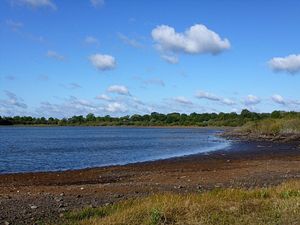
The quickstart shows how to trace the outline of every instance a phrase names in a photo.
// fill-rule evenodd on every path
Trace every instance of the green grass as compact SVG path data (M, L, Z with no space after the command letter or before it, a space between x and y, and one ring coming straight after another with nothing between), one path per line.
M255 189L251 190L241 189L217 189L202 193L180 194L169 193L153 195L148 197L128 200L112 205L99 208L90 208L79 211L72 212L66 215L67 224L94 225L102 225L100 224L118 225L124 224L133 225L181 224L184 225L209 224L236 225L246 224L253 225L260 224L264 225L281 224L300 224L300 181L292 181L276 187Z

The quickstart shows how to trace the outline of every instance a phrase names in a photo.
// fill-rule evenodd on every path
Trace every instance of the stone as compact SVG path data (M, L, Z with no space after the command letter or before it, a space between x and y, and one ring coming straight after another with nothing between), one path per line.
M30 208L33 209L37 209L39 207L35 205L30 205Z
M55 197L55 201L58 202L64 201L63 200L63 198L57 197Z

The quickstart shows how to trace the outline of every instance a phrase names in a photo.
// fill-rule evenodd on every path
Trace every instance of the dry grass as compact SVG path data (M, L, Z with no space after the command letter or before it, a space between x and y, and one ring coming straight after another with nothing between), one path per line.
M283 134L281 135L294 134L299 134L300 132L300 119L296 118L292 119L266 119L259 121L254 122L250 122L239 128L236 129L241 132L246 132L255 134L272 135L276 135Z
M237 225L246 224L269 224L267 225L276 224L300 224L300 181L294 181L279 185L281 186L266 189L264 188L251 190L235 189L219 189L203 193L181 194L160 194L138 199L129 200L112 205L94 209L88 209L68 214L67 218L70 224L91 225L120 225L122 224L135 225L180 224L184 225L219 224Z

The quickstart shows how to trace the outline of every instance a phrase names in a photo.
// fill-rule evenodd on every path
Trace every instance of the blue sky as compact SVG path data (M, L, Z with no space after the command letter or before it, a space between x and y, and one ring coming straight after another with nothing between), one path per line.
M299 1L239 1L235 0L209 1L151 1L133 0L129 1L111 0L5 0L0 2L0 116L21 115L65 117L92 112L97 115L107 115L118 116L137 113L144 114L154 111L165 113L177 111L183 113L200 112L239 112L244 108L259 112L269 112L275 110L299 110L300 106L300 58Z

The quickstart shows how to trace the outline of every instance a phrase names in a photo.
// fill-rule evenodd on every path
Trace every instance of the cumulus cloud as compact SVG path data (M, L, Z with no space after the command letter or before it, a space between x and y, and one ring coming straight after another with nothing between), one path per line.
M275 103L283 105L287 104L287 102L282 96L278 94L274 94L271 98Z
M300 102L299 100L291 99L287 99L278 94L273 94L275 95L271 96L271 100L277 104L290 108L290 110L297 110L298 112L299 108L298 107L300 106Z
M194 104L191 102L193 101L191 101L185 97L183 96L177 96L179 97L175 97L174 100L175 101L181 104L188 105Z
M107 95L105 94L101 94L97 96L96 95L96 99L108 101L112 99Z
M56 9L56 5L51 1L53 0L13 0L11 1L13 5L22 5L33 8L47 8L47 7L52 9Z
M130 95L129 91L127 87L122 85L111 85L113 86L109 86L107 90L108 92L113 93L119 94L122 95Z
M103 103L98 101L96 102L90 101L92 100L81 99L74 96L70 96L69 98L63 99L63 102L57 103L45 102L41 102L39 107L36 110L36 114L44 116L49 116L61 118L66 117L70 117L76 115L87 115L88 113L92 113L96 115L100 115L103 116L108 114L112 116L119 116L123 115L123 113L128 111L127 102L121 99ZM130 106L130 111L135 107Z
M222 98L221 97L220 102L226 105L235 105L236 104L233 100L226 98Z
M215 55L221 52L230 48L230 42L227 38L222 39L219 35L202 24L195 24L182 33L176 32L174 28L166 25L161 25L152 30L152 37L155 43L158 50L164 53L163 55L169 55L165 53L171 53L176 54L180 53L193 54L202 54L207 53Z
M0 99L0 113L1 115L10 116L20 115L25 114L25 111L23 110L27 109L27 105L25 104L23 99L19 97L15 94L12 92L8 91L4 91L6 98L4 99Z
M94 45L98 46L99 44L99 43L98 39L92 36L87 36L84 40L84 42L85 44Z
M59 54L60 53L54 52L56 51L49 50L46 55L47 55L47 57L53 58L57 60L61 61L65 60L65 57L64 56Z
M74 96L70 96L70 97L65 99L62 103L41 102L39 107L35 110L38 115L47 116L52 116L60 118L65 117L70 117L76 115L86 115L89 113L95 113L103 111L103 107L97 105L92 103L93 102L84 99L80 99Z
M199 99L207 99L207 100L219 102L226 105L234 105L235 103L235 102L227 98L223 98L215 95L211 93L203 91L199 91L197 92L195 97Z
M199 91L196 93L196 97L200 99L207 99L213 101L220 101L220 98L216 96L215 95L208 92L203 91Z
M178 56L174 55L170 55L162 54L161 57L163 59L169 63L172 64L178 64L179 61Z
M111 102L113 103L109 103L105 109L109 112L123 112L127 111L127 109L125 105L118 102Z
M91 5L96 8L98 8L102 7L105 3L105 1L103 0L90 0Z
M244 104L249 106L251 105L255 105L260 103L261 101L258 97L250 94L251 95L248 95L244 101Z
M132 39L121 33L119 33L117 34L120 40L122 40L122 42L126 44L136 48L140 48L144 46L136 40L134 39Z
M271 69L276 72L286 72L292 74L294 74L300 72L300 54L298 55L293 54L285 57L275 57L270 60L269 60L268 64Z
M94 66L99 70L104 71L106 70L110 70L116 67L116 61L114 57L110 55L102 54L94 54L89 57L89 59L93 66Z

